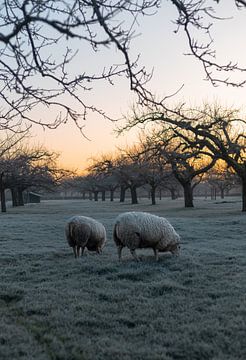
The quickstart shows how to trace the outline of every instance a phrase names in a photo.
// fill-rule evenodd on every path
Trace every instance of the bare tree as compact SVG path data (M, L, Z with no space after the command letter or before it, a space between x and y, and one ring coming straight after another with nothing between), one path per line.
M230 169L231 167L241 180L242 188L242 211L246 211L246 120L242 118L238 110L232 109L224 109L216 104L213 107L207 104L200 108L194 109L187 109L179 106L171 112L167 111L161 106L156 106L149 108L147 112L137 115L135 114L126 124L125 129L130 128L140 123L146 123L151 122L169 124L175 133L176 137L187 143L188 147L194 152L208 156L214 159L221 159L225 161Z
M114 194L117 189L119 186L119 184L117 176L115 172L115 161L114 157L110 154L104 154L99 157L100 158L92 159L91 158L92 163L91 164L88 168L87 170L91 173L100 177L100 184L101 188L105 190L110 192L110 201L114 201Z
M6 186L5 177L6 165L5 160L4 162L2 158L0 161L0 170L1 168L0 177L0 194L1 206L1 210L2 212L6 212L6 201L5 194Z
M88 173L87 175L81 176L76 177L76 182L78 190L83 192L84 191L88 191L89 193L89 199L92 200L92 193L93 195L94 201L98 201L98 197L100 190L101 192L100 181L97 175L92 173Z
M207 183L210 185L211 189L219 191L221 199L224 199L226 193L227 195L231 189L235 186L238 181L237 177L234 172L230 169L224 161L218 161L214 167L210 170L208 172L206 178Z
M138 66L138 57L132 60L130 56L131 41L135 34L136 25L141 17L147 14L154 15L161 5L161 0L108 0L104 1L98 0L85 1L81 0L45 0L41 1L27 0L6 0L0 2L0 82L1 114L0 129L16 129L17 125L25 123L37 123L54 129L71 118L83 132L84 120L89 112L97 112L103 116L108 117L97 105L88 103L86 94L93 89L96 82L105 81L112 84L116 77L124 75L129 81L129 88L137 93L140 104L154 98L145 86L151 75L147 73L144 67ZM217 5L221 0L169 0L170 4L177 9L177 19L172 19L176 24L176 32L183 29L187 37L191 54L202 63L206 76L213 84L224 83L242 87L245 83L244 79L238 82L230 79L227 75L233 72L245 73L246 69L235 63L229 62L220 65L216 60L215 51L212 47L213 43L212 25L218 21L227 21L216 13ZM80 53L80 49L85 52L91 51L97 57L101 48L117 49L119 54L119 61L108 64L96 73L91 73L84 68L77 72L72 71L73 60ZM39 119L32 111L36 108L40 110L52 108L55 112L55 116L50 115L48 122L43 118ZM238 8L244 9L246 4L244 0L231 0ZM226 77L217 77L217 74L226 74Z
M217 11L215 3L220 4L222 0L207 1L209 0L171 0L172 3L176 8L178 12L178 16L175 22L177 26L176 32L183 30L187 38L188 44L190 51L189 55L193 56L201 62L206 75L206 79L210 81L213 85L217 85L223 83L227 85L237 86L239 87L246 84L245 73L246 75L246 67L241 67L237 62L233 63L229 58L223 65L216 60L216 48L214 48L214 43L213 26L216 22L229 20L230 15L229 13L227 18L220 16L219 12ZM230 2L235 4L238 10L246 9L246 1L242 0L231 0ZM239 81L237 75L238 73L243 75L243 79ZM235 77L231 79L230 74L235 73Z
M81 94L92 90L95 82L104 81L112 84L115 77L124 75L129 79L131 89L140 89L148 78L145 69L137 66L137 59L130 59L129 52L130 43L138 17L153 13L159 5L159 1L129 1L121 0L105 1L59 0L55 1L47 0L42 1L26 0L8 0L0 2L0 80L1 116L0 129L16 129L16 126L24 122L41 124L50 128L56 128L60 123L64 123L71 118L82 131L83 121L89 112L97 112L103 116L107 115L94 104L88 104ZM78 72L72 71L73 60L82 46L86 52L91 51L96 56L101 48L117 48L121 58L118 64L113 63L99 70L99 73L90 73L83 68ZM55 109L57 116L52 120L39 119L32 114L33 108L44 109ZM71 97L75 105L71 105ZM78 105L80 110L74 110ZM66 95L70 96L69 100Z
M144 132L139 135L139 145L131 148L129 154L130 157L138 164L139 168L139 175L142 180L142 184L146 184L150 190L150 194L152 206L156 204L156 191L157 189L169 175L166 172L166 168L167 162L163 158L156 150L155 144L152 143L150 138Z
M115 162L115 168L114 172L119 182L120 186L120 202L123 202L125 199L125 191L129 188L131 195L131 200L132 204L137 204L138 202L137 189L143 185L144 181L142 176L142 172L143 168L141 164L138 160L138 153L134 147L133 148L124 150L117 158Z
M1 206L1 210L2 212L6 212L5 190L6 190L6 172L9 168L9 164L6 160L6 156L11 152L12 154L16 153L16 152L23 140L27 138L28 134L28 130L24 131L17 131L17 133L7 132L2 132L2 136L0 139L0 192Z
M10 149L6 152L0 161L0 165L4 168L1 185L1 190L9 189L11 190L13 206L17 206L24 205L23 192L28 189L41 189L52 190L63 178L69 174L69 171L57 167L56 162L58 156L56 153L47 151L44 147L29 147L23 144L17 144L17 146ZM3 194L1 197L2 207L2 211L6 211L5 199Z
M182 137L177 133L173 127L164 124L159 130L154 130L150 136L149 142L152 143L153 149L155 148L158 154L162 156L164 161L170 164L172 169L173 174L184 190L184 197L185 207L194 207L193 200L193 190L200 182L204 173L214 166L216 159L212 158L205 162L199 151L194 151L186 140L186 136ZM184 129L183 134L187 133Z
M182 188L180 184L180 182L178 182L172 171L170 164L166 168L165 175L166 173L166 175L161 184L160 189L168 190L169 191L171 195L171 199L173 200L177 199L180 195L180 190L182 190Z
M156 205L156 191L157 189L162 183L167 176L165 172L164 164L163 163L159 157L156 156L151 158L147 158L143 164L142 165L141 175L145 184L149 185L150 191L151 201L152 205Z

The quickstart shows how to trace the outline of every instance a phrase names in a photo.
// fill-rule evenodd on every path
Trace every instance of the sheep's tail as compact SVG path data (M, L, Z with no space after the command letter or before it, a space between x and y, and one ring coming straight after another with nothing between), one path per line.
M71 222L70 221L68 229L69 237L72 238L73 238L74 228L74 224L75 223Z
M118 246L122 245L122 243L118 235L118 229L119 225L117 222L114 226L113 233L113 239L116 245Z
M71 221L68 225L68 227L67 238L70 245L71 246L75 246L75 232L74 234L75 230L75 224L72 222Z

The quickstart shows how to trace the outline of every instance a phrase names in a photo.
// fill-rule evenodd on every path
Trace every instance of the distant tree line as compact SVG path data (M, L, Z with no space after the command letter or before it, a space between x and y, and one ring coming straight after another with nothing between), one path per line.
M98 201L100 193L103 202L106 198L106 192L110 193L110 200L113 201L117 190L121 202L125 202L126 192L130 193L132 204L138 204L138 190L143 188L148 191L152 205L156 204L157 192L168 191L174 200L183 191L185 207L194 207L193 193L198 184L206 184L211 190L211 195L215 198L218 193L223 197L233 187L241 184L242 192L242 211L246 211L246 122L240 116L238 111L231 109L227 110L215 105L206 105L202 108L185 110L181 105L170 112L164 112L160 106L155 104L144 112L138 113L136 109L119 132L128 130L140 123L145 125L145 130L140 134L137 142L134 146L119 150L114 154L103 154L96 159L92 159L86 174L82 176L74 175L70 172L59 168L56 163L57 155L41 147L31 147L24 144L23 139L26 135L18 134L6 135L0 142L0 184L1 210L6 212L5 190L10 189L12 196L12 202L13 206L23 205L23 192L28 189L62 190L74 189L82 194L82 199L89 193L89 199Z
M161 198L163 193L169 193L173 201L181 195L183 189L185 207L194 207L193 196L194 190L198 184L203 184L206 189L210 189L211 198L215 198L218 194L223 198L231 189L239 184L239 180L237 176L227 168L225 164L219 169L215 167L201 174L198 173L205 167L195 170L187 164L185 169L181 167L173 172L170 163L164 166L153 164L153 158L150 163L140 164L139 161L130 163L130 161L125 159L128 163L120 167L112 165L110 171L106 170L98 172L95 170L90 171L87 175L78 176L63 181L60 189L73 190L82 194L82 198L86 199L86 195L90 200L99 201L99 193L102 201L106 200L106 192L109 193L109 200L114 202L116 190L119 195L119 201L124 203L126 196L126 192L130 192L131 204L138 204L138 190L143 190L148 193L152 204L155 205L157 197ZM102 165L99 159L93 166ZM204 190L204 196L208 196L208 192ZM118 162L116 159L111 162Z
M245 211L244 177L245 171L245 122L235 117L235 111L223 111L219 108L206 107L202 110L196 110L201 116L195 119L195 114L190 111L188 121L181 120L174 117L167 120L159 113L159 118L155 119L156 113L146 113L137 118L136 112L131 120L129 119L125 129L130 128L141 121L155 123L139 136L138 145L119 151L117 155L103 155L97 159L93 159L88 169L87 175L74 177L69 184L82 193L90 193L89 199L98 201L98 194L102 192L102 200L105 200L105 191L110 192L110 200L113 201L116 190L120 192L120 201L124 202L127 189L130 193L132 205L138 203L138 189L144 187L149 191L152 204L156 204L156 196L157 190L169 191L173 200L183 191L185 207L194 207L193 194L194 190L198 184L206 184L211 190L211 196L215 198L218 192L223 199L233 186L242 184L243 211ZM200 125L198 120L203 121Z

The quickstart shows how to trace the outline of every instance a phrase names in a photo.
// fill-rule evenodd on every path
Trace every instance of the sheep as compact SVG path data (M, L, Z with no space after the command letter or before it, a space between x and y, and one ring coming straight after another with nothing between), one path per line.
M119 260L121 262L121 254L123 247L127 246L135 260L140 261L135 251L138 248L152 248L154 252L156 261L158 261L158 252L166 252L170 251L172 254L179 255L180 245L180 237L174 229L167 219L158 216L143 212L128 212L120 214L116 219L113 229L113 239L117 247Z
M75 258L80 257L80 250L82 248L81 255L83 255L85 247L90 251L95 251L99 254L101 253L104 246L106 242L106 231L104 225L97 221L92 218L84 216L74 216L67 220L65 227L65 233L69 246L73 248Z

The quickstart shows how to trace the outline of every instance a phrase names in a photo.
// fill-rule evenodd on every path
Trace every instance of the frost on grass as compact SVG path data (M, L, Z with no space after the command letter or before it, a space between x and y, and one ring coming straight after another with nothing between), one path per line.
M246 244L245 239L246 217L240 211L240 206L237 202L216 204L210 201L197 200L195 209L184 209L182 200L170 201L166 199L154 207L144 200L133 210L150 212L168 218L180 234L184 243L179 259L167 254L160 254L159 263L154 261L151 249L139 250L140 262L134 262L129 253L125 251L122 263L118 263L117 252L112 239L112 230L115 217L122 212L131 211L133 207L129 204L80 201L50 201L15 209L9 208L7 214L0 214L0 264L1 268L0 289L0 357L7 360L32 359L90 360L94 359L137 360L206 359L229 360L246 358L246 300ZM106 225L108 240L102 255L98 256L86 250L85 256L75 261L64 236L64 223L72 215L91 216Z

